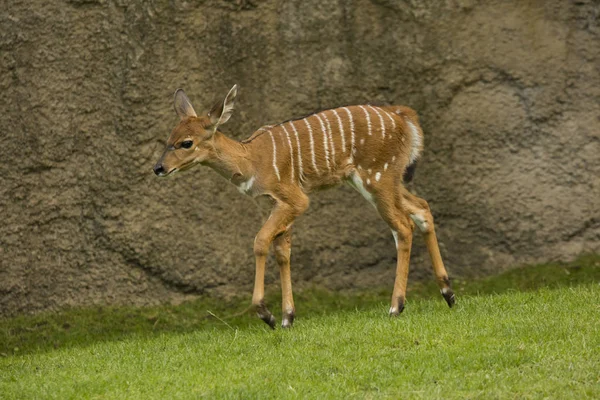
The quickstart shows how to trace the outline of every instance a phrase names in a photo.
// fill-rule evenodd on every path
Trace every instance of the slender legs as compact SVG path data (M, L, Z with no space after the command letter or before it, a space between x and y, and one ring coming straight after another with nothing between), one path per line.
M436 235L433 219L428 203L423 199L417 197L408 192L404 193L410 218L412 219L424 236L425 241L431 260L436 280L442 295L451 308L455 303L455 296L450 286L448 275L442 260Z
M417 227L423 234L431 259L436 280L443 296L450 307L454 306L455 298L441 256L436 236L432 214L426 201L415 196L402 187L392 191L380 189L363 193L365 197L375 205L381 216L392 230L397 245L397 260L396 275L389 312L391 316L397 316L403 311L405 303L413 230ZM291 226L296 218L308 208L308 197L301 191L286 197L295 199L293 203L287 203L277 199L268 219L255 238L254 249L256 264L255 283L252 302L259 317L274 330L276 322L274 317L264 303L264 288L265 266L269 248L273 244L275 255L280 271L282 295L282 328L292 327L295 312L292 289L290 265L291 247ZM391 182L383 187L395 187ZM361 185L358 190L365 188Z
M434 226L433 217L426 201L411 194L406 189L402 188L399 194L391 194L386 191L381 191L374 196L376 206L381 216L391 228L396 242L397 250L397 262L396 275L389 314L396 317L403 311L406 297L406 291L413 231L415 226L422 232L430 255L435 276L442 295L451 308L455 302L455 297L450 285L447 272L442 261Z
M294 320L295 312L292 290L291 271L290 267L291 245L291 228L284 233L274 239L273 243L276 260L280 270L281 287L282 295L282 327L287 328L292 326Z
M284 316L282 326L287 327L292 325L294 314L294 306L292 296L290 269L290 263L291 235L289 230L295 218L305 211L308 206L308 199L303 192L294 193L294 205L277 201L268 219L255 238L254 247L256 266L255 283L252 302L259 317L272 328L275 329L275 319L264 303L264 281L266 260L270 246L274 241L276 257L280 268L282 286Z
M397 260L396 275L389 313L392 316L397 316L403 311L406 297L406 290L408 278L410 257L412 242L412 229L404 226L401 227L397 226L393 232L397 243Z

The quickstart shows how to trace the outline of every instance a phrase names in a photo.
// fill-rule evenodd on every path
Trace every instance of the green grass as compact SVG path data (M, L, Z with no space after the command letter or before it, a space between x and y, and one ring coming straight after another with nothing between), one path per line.
M549 264L516 269L499 276L474 282L455 281L458 305L451 311L429 285L413 285L405 313L398 319L387 318L389 290L338 295L314 289L296 295L299 316L292 331L272 330L244 311L246 300L221 305L213 300L201 300L180 305L139 309L121 308L84 309L0 320L0 398L429 398L600 398L600 257L590 255L569 264ZM276 311L276 295L269 302Z

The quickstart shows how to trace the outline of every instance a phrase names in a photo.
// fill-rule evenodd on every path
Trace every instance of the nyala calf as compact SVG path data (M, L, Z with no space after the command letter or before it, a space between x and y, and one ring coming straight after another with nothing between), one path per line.
M236 186L243 193L250 196L269 196L274 203L269 218L255 237L254 248L256 271L252 303L259 317L271 327L275 327L275 319L264 303L264 278L266 258L272 242L280 271L282 292L282 328L292 327L295 314L290 271L291 229L294 222L309 206L309 196L313 191L345 183L349 184L374 206L390 228L397 247L397 267L389 315L398 316L404 308L413 231L415 227L423 234L431 259L437 282L443 296L451 308L455 300L441 257L435 232L433 218L427 202L409 192L403 184L411 178L423 145L423 133L414 110L403 106L376 107L369 105L348 106L324 111L303 118L260 128L247 139L240 142L230 139L219 131L220 126L227 122L233 113L238 86L234 86L223 100L205 115L198 116L185 93L180 89L175 92L174 107L180 120L169 136L164 152L154 167L156 175L163 176L188 169L197 164L209 166Z

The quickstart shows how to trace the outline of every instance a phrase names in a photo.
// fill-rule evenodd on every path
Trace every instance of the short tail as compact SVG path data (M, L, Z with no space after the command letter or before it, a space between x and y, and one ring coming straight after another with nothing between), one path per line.
M389 112L397 115L401 119L404 124L404 129L402 134L409 136L410 140L410 147L408 157L408 165L403 175L403 181L406 183L412 181L415 171L417 158L418 159L423 148L423 132L419 122L418 114L411 108L403 106L385 106L384 109Z
M417 165L416 161L411 164L407 166L403 174L403 182L406 183L410 183L413 179Z

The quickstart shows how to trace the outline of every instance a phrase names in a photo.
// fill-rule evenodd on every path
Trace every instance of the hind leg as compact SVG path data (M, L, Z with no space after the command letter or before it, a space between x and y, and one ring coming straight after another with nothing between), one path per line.
M436 235L434 225L433 218L427 201L414 195L406 190L402 190L402 201L403 207L408 215L423 234L431 260L436 280L441 292L450 308L455 304L455 296L451 288L448 276L442 260Z
M410 228L410 224L404 223L409 221L401 221L401 219L397 219L392 228L393 235L396 242L397 252L397 259L396 274L389 313L392 316L398 316L404 309L406 298L406 291L408 278L410 258L412 243L412 228Z
M373 194L373 202L381 217L388 225L392 231L396 243L397 253L397 257L396 276L391 301L391 306L389 312L390 316L398 316L404 309L406 298L406 292L409 270L410 257L414 224L406 214L402 212L398 205L397 197L393 192L381 190Z

